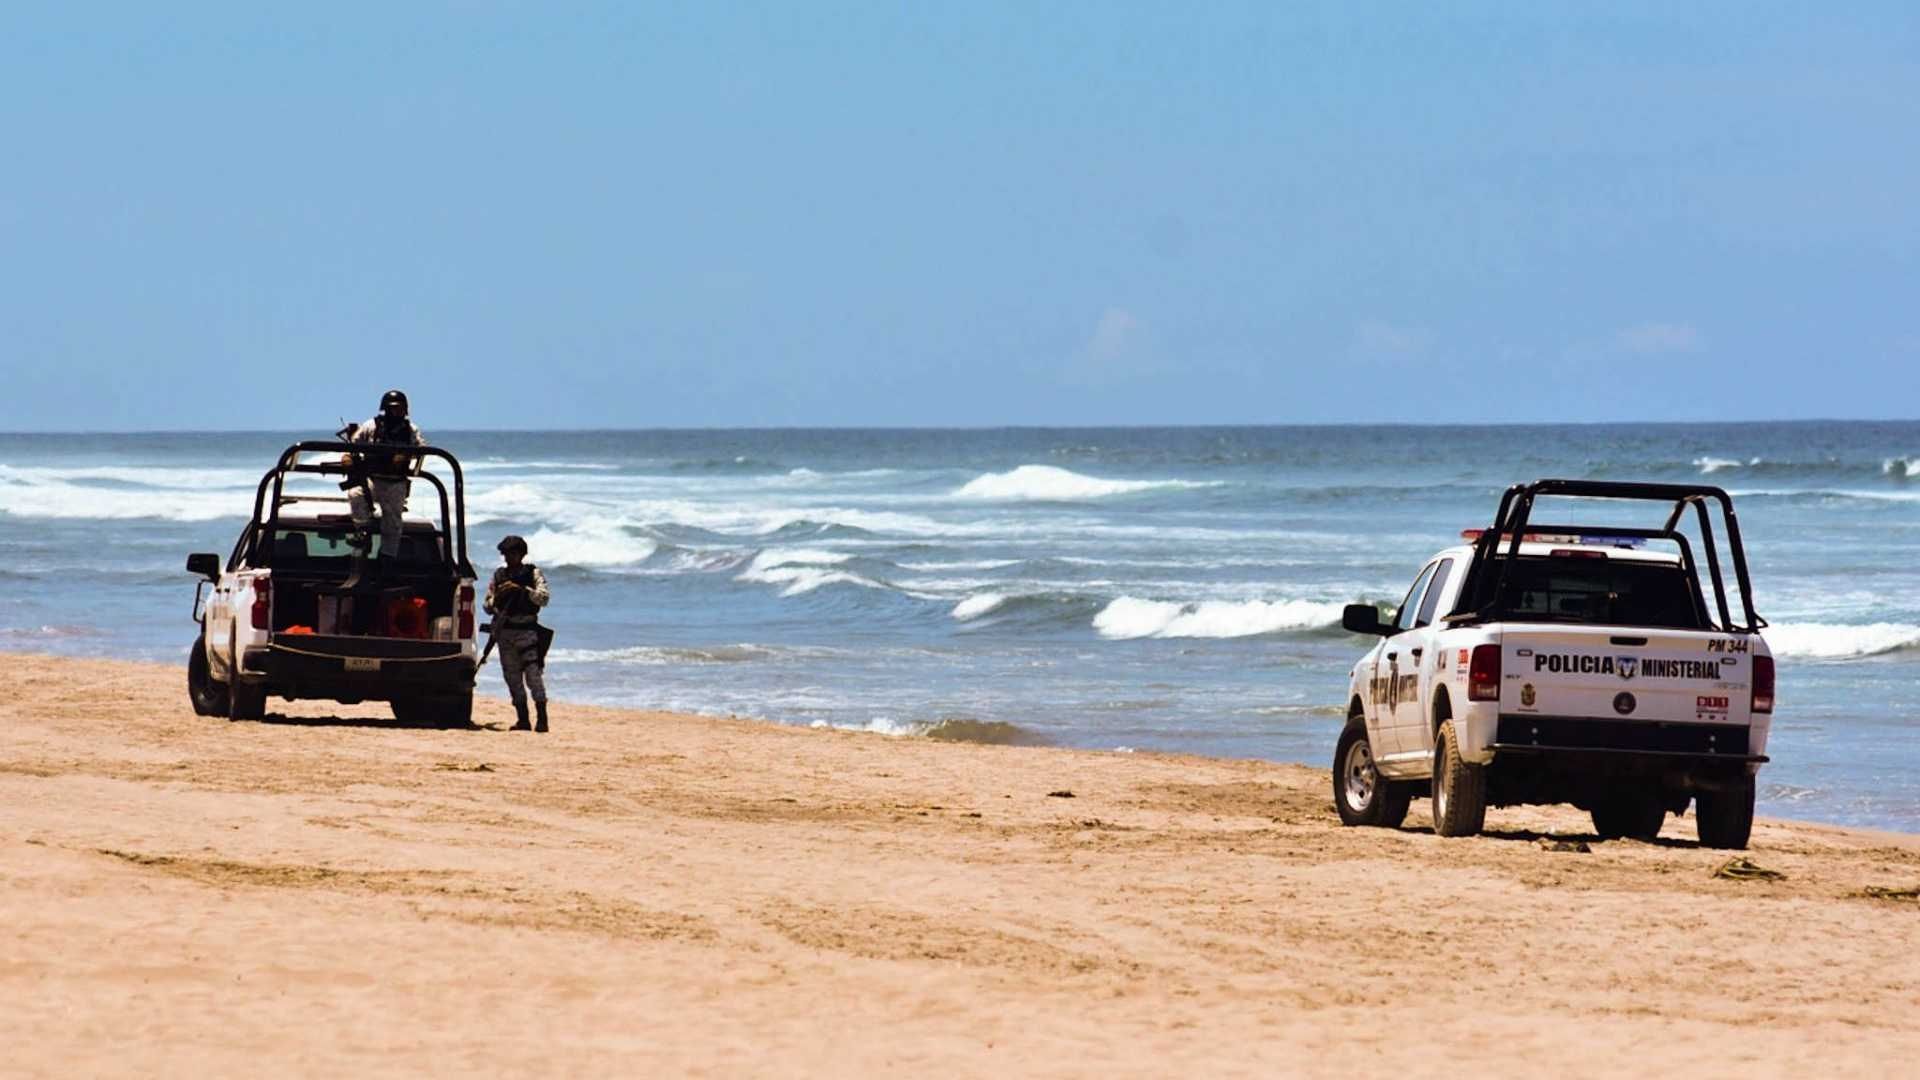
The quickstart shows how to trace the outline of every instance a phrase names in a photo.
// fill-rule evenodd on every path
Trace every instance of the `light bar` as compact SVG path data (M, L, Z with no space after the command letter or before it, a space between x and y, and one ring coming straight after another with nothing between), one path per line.
M1578 536L1563 534L1554 534L1529 532L1522 535L1522 541L1532 543L1582 543L1588 541ZM1461 531L1461 538L1470 542L1479 540L1488 530L1476 528L1470 528ZM1500 543L1507 543L1511 541L1511 534L1500 536Z
M1588 546L1636 549L1643 547L1645 543L1644 538L1628 537L1592 536L1527 532L1520 537L1524 543L1574 544ZM1476 543L1488 530L1479 528L1469 528L1461 531L1460 535L1463 540ZM1511 534L1500 536L1499 544L1511 543Z

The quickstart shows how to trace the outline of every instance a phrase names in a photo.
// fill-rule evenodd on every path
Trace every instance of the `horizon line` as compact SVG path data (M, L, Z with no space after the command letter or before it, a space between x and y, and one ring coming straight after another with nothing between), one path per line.
M435 429L458 434L598 434L732 432L755 433L794 432L980 432L1005 431L1353 429L1370 428L1515 428L1534 429L1635 426L1648 427L1920 423L1920 417L1847 417L1727 419L1514 421L1474 422L1452 421L1346 421L1245 423L995 424L963 425L845 425L558 427L446 427ZM23 429L0 430L0 438L26 436L252 435L286 435L308 430L304 428L252 428L216 429L181 427L171 428Z

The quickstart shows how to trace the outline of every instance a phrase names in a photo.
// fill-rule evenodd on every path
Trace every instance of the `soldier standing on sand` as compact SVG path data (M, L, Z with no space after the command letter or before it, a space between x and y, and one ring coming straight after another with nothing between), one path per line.
M349 509L355 524L365 531L372 521L374 504L378 506L381 542L377 566L381 573L392 567L397 556L402 529L403 515L410 489L409 475L418 469L418 459L406 454L382 455L362 455L367 468L366 483L355 484L349 492ZM349 426L340 433L345 441L356 444L374 444L412 447L425 445L424 437L408 416L408 402L404 392L394 388L381 397L379 412L370 420Z
M551 599L544 575L533 565L524 561L528 549L525 540L510 534L496 545L507 564L495 570L484 600L485 611L493 617L493 640L500 651L501 669L519 719L511 730L545 732L549 731L546 691L544 685L543 628L538 625L538 613ZM529 727L527 698L530 691L537 713L537 725Z

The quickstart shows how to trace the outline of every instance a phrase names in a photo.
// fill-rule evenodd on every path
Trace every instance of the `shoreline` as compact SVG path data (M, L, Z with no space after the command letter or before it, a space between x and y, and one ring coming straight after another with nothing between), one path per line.
M1659 842L1597 842L1571 807L1492 810L1486 837L1443 841L1428 833L1423 803L1400 831L1341 828L1321 768L1259 761L942 741L555 702L552 735L481 739L512 716L504 699L477 699L474 730L401 728L379 707L300 702L293 718L235 724L190 714L178 665L7 654L10 693L0 703L0 885L9 919L1 1027L26 1075L370 1072L896 1074L1350 1074L1353 1059L1416 1074L1472 1065L1619 1076L1683 1070L1767 1075L1879 1068L1920 1050L1911 1022L1920 978L1920 901L1874 898L1867 890L1920 887L1920 836L1761 818L1746 856L1783 880L1714 877L1730 853L1698 849L1683 818Z
M550 697L555 708L580 709L696 720L746 723L793 731L825 731L883 738L1094 754L1134 754L1165 758L1187 758L1201 762L1231 762L1305 768L1325 773L1326 764L1308 760L1220 756L1197 751L1079 746L1051 741L1044 734L1011 721L951 717L927 721L897 722L898 731L837 726L830 723L799 724L733 713L691 711L679 712ZM290 707L297 717L326 712L362 714L367 718L391 717L383 703L348 706L322 700L291 702L272 697L269 701L269 723L294 721L271 719L275 706ZM1919 841L1920 830L1908 832L1895 828L1762 813L1755 819ZM168 662L104 656L76 656L38 651L16 651L0 643L0 658L145 665L164 670L175 666ZM1692 839L1690 818L1668 818L1661 839L1673 839L1678 829ZM491 702L503 710L511 709L508 697L475 694L476 718L483 702ZM1330 758L1338 729L1330 715L1326 755ZM951 726L965 730L964 734L934 734ZM399 730L406 726L390 722L387 726ZM477 730L504 730L505 725ZM1425 800L1415 800L1417 810ZM975 737L974 731L990 737ZM1329 801L1328 814L1335 813Z

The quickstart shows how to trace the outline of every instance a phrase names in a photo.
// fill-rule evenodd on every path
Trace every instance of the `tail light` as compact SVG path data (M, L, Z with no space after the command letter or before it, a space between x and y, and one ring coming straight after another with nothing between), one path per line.
M1495 644L1481 644L1472 649L1469 671L1469 699L1473 701L1497 701L1499 697L1499 685L1501 677L1500 645Z
M459 591L457 614L457 637L461 639L469 639L474 636L475 628L474 606L475 592L473 585L464 583Z
M257 630L269 630L270 624L271 579L266 577L255 577L252 582L251 626Z
M1769 714L1773 711L1775 695L1775 667L1773 659L1769 656L1755 655L1753 659L1753 678L1751 708L1752 712Z

